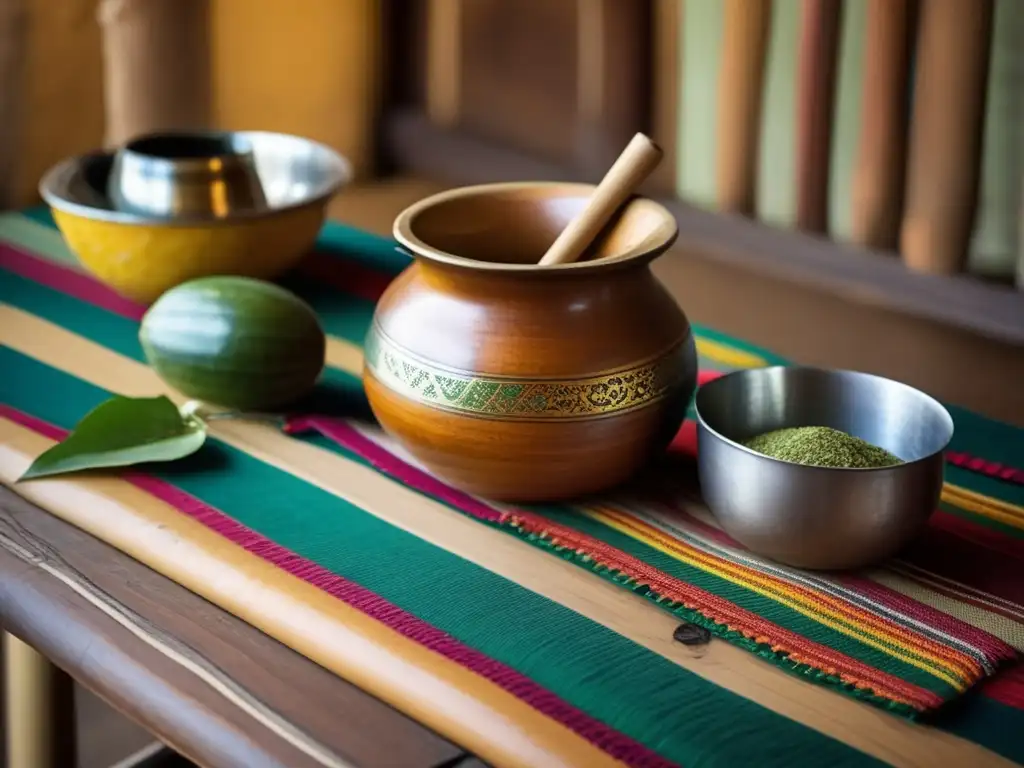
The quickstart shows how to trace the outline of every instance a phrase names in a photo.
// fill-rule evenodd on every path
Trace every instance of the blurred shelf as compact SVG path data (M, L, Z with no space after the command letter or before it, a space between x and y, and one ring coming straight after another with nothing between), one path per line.
M678 200L658 196L677 218L681 234L674 251L693 254L756 274L761 274L835 295L847 301L877 307L1018 346L1024 346L1024 293L1009 287L987 283L967 275L945 276L912 273L892 254L870 251L799 232L776 229L747 218L705 211ZM457 185L532 179L594 181L598 179L462 132L437 128L422 113L394 112L385 125L385 139L391 160L403 173Z

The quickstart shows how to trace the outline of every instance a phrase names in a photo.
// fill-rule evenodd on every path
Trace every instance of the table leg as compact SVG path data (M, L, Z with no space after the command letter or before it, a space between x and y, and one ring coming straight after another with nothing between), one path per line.
M75 726L73 696L73 683L70 677L27 644L9 633L3 634L5 666L5 699L8 768L72 768L75 764Z

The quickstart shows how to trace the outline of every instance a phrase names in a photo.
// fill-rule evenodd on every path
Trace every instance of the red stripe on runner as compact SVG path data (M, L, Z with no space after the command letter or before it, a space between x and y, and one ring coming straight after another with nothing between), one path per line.
M679 453L694 457L697 455L697 434L698 436L697 424L694 420L686 419L672 441L668 450L674 453Z
M459 641L436 627L392 604L363 586L339 576L250 529L231 517L163 480L144 473L130 471L121 475L124 479L255 555L337 598L395 631L484 677L548 717L560 723L615 758L629 765L644 768L670 768L675 765L640 743L583 712L516 670ZM1 403L0 415L51 439L61 440L68 431Z
M993 662L1005 661L1016 658L1017 654L1013 648L995 636L932 607L908 597L880 583L854 573L832 575L835 581L856 593L869 598L895 611L933 626L978 648ZM673 498L671 503L655 503L655 507L686 519L687 525L694 527L704 536L721 545L745 552L749 551L723 531L706 523L690 513L686 506L687 499Z
M303 275L328 284L343 293L376 302L393 279L393 275L387 274L353 261L346 261L323 251L313 251L299 264L298 271Z
M855 574L840 574L834 577L837 582L851 590L898 613L936 628L982 651L990 661L997 662L1015 659L1017 655L1013 648L993 635L953 616L907 596L883 584Z
M612 518L620 527L632 532L641 540L653 539L666 549L683 557L695 557L705 562L697 566L703 570L704 563L708 564L716 573L731 572L742 586L755 579L766 579L814 610L830 610L839 621L861 628L874 635L885 633L897 639L908 652L916 654L927 653L940 658L938 663L927 659L926 663L942 665L959 678L972 685L986 675L980 663L972 656L952 646L935 640L923 634L919 630L899 624L888 617L868 610L847 600L798 582L781 582L773 577L743 563L733 561L716 553L699 550L646 522L613 509L599 508L597 510ZM1006 658L1014 658L1014 652L1008 646L1003 649Z
M896 570L898 575L928 589L933 592L990 613L996 614L1017 623L1021 623L1021 614L995 601L987 601L981 596L960 588L955 584L950 584L931 578L927 574L912 568L903 568Z
M929 522L930 527L942 530L979 548L987 549L1018 560L1024 560L1024 539L1011 536L967 518L939 509L934 512Z
M1024 664L1018 664L1007 668L998 675L984 682L980 687L980 691L987 697L1017 709L1024 710Z
M120 295L95 278L74 269L16 249L4 243L0 243L0 268L114 313L138 321L146 311L146 307Z
M697 422L688 418L683 424L670 445L668 450L675 453L681 453L696 457L698 437ZM697 380L698 386L702 386L724 375L722 372L714 370L699 370Z
M1013 484L1024 485L1024 470L985 459L963 452L946 451L945 458L947 462L955 466Z
M1024 606L1024 581L1021 577L1021 565L1019 561L993 550L986 550L983 554L969 542L938 529L929 527L900 553L899 559L931 573L978 591L1006 600L1017 606Z

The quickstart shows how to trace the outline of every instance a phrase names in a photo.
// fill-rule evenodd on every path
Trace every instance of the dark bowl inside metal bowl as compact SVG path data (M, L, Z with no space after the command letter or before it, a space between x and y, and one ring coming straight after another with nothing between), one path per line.
M242 131L219 134L162 134L139 138L143 152L136 167L138 189L130 195L135 202L117 201L114 190L125 187L121 178L132 170L124 166L124 150L95 152L65 159L50 169L40 182L40 194L52 208L89 219L126 224L151 224L163 226L228 225L247 220L255 220L309 205L324 204L353 177L350 163L332 148L303 137L263 131ZM219 156L234 167L234 182L243 167L246 176L254 169L256 180L249 192L239 191L239 183L230 184L223 178L223 188L218 188L216 171L197 171L199 181L188 182L201 199L182 207L174 198L184 187L172 167L185 167L204 151L209 159ZM222 206L225 215L211 213L211 207ZM187 139L188 147L175 146L182 138ZM221 202L210 203L212 197L222 198ZM173 142L165 143L168 137L175 137Z
M258 210L267 206L257 169L253 143L244 134L227 132L167 132L140 136L128 142L116 151L107 186L107 194L116 209L123 211L165 218L189 217L225 218L240 210Z
M329 199L349 180L352 171L347 160L328 146L300 137L266 132L240 132L231 135L250 148L263 204L249 203L215 186L197 185L202 194L219 197L223 215L213 215L203 204L189 211L177 209L172 215L141 212L133 206L120 209L108 195L117 160L115 152L96 152L66 159L47 171L39 189L72 253L93 276L124 296L146 305L174 286L207 275L238 275L271 281L296 265L314 244L324 222ZM162 147L161 154L173 155L173 148ZM159 185L147 189L158 198ZM195 155L195 146L185 154Z
M725 531L752 551L788 565L814 569L844 569L864 566L890 557L922 531L938 501L943 483L943 453L953 434L953 420L941 403L908 385L866 373L802 367L771 367L733 372L703 386L697 395L700 482L704 500ZM808 466L769 457L745 447L742 442L772 430L804 426L823 426L837 429L872 443L899 457L905 463L879 469L851 469Z

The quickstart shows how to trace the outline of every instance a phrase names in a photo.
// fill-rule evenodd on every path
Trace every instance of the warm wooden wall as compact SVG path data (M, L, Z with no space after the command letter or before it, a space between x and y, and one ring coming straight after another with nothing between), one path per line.
M0 86L5 92L0 122L5 125L0 152L8 160L3 164L9 171L0 181L0 201L8 205L24 204L34 199L37 180L47 168L62 157L100 145L103 134L102 75L100 32L95 19L96 0L2 0L4 20L11 20L7 40L0 36L0 46L17 53L9 59L11 67L0 78Z
M352 161L358 174L370 172L373 154L374 118L377 107L380 67L379 4L378 0L304 0L291 6L278 0L214 0L212 46L214 117L219 126L232 129L258 128L304 135L338 148Z
M379 0L302 0L301 10L288 11L279 0L211 0L212 117L217 127L277 130L305 135L325 142L344 152L361 174L370 171L373 155L373 117L377 111L379 71ZM104 85L101 32L96 13L100 0L0 0L0 44L6 52L0 59L0 173L0 206L30 205L36 198L36 185L42 173L60 158L101 146L104 141Z

